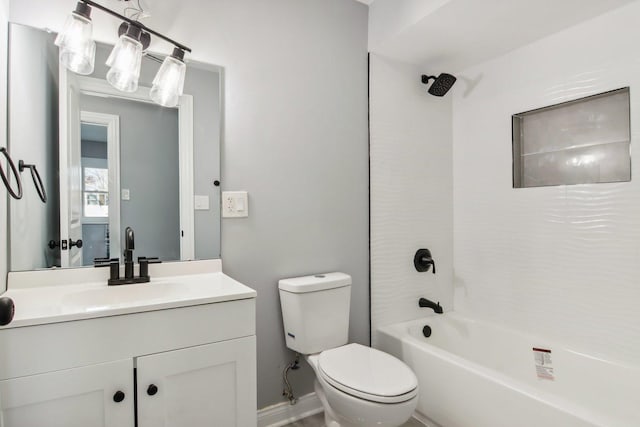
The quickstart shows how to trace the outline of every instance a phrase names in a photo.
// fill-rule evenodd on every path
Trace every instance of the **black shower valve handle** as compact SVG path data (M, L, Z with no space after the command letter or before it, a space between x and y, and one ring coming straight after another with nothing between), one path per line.
M436 268L435 261L433 258L429 249L420 249L415 253L414 260L414 266L418 272L424 272L428 271L433 266L432 272L436 275Z
M427 263L428 261L432 266L433 267L432 270L433 274L436 274L436 268L435 261L432 259L428 259Z

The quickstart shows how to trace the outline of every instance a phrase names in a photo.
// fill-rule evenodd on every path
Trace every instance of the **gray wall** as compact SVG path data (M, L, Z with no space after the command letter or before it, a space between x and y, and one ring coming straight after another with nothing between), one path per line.
M50 197L46 204L41 202L28 169L22 173L24 197L20 200L10 200L11 239L10 250L11 270L28 270L56 265L60 251L50 250L47 246L48 240L59 240L58 175L58 70L57 49L53 44L53 35L42 31L17 25L10 25L9 77L9 130L10 152L17 166L19 160L36 165L45 186L46 192Z
M177 110L164 108L156 105L112 98L106 98L80 95L80 110L116 115L120 116L120 189L130 189L130 201L121 200L121 241L124 246L124 229L130 225L135 230L135 256L156 256L163 260L180 260L179 178L178 169L178 121Z
M231 2L195 2L181 18L191 20L177 23L198 30L186 39L199 53L225 65L225 135L223 155L223 190L248 190L250 216L245 219L223 219L222 251L223 267L226 273L257 290L258 404L260 408L282 401L282 370L295 355L285 347L277 283L278 279L329 271L342 271L353 276L350 333L351 341L369 344L369 336L367 73L367 7L352 0L277 0L271 1L252 0ZM297 396L313 391L313 371L306 365L290 375ZM196 18L198 6L209 10L206 20ZM208 22L212 15L219 18Z

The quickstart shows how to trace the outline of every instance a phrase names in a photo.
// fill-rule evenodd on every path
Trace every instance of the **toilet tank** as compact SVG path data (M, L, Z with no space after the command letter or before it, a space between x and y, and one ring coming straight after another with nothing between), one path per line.
M279 280L279 286L280 299L283 316L285 338L287 347L301 354L315 354L327 349L342 346L348 342L351 277L345 273L336 272Z

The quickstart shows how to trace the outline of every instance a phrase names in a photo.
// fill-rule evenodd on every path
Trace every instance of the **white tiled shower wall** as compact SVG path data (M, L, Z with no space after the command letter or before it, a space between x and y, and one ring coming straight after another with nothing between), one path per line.
M640 346L640 182L638 175L640 152L640 28L637 24L640 14L640 1L519 49L501 57L458 73L460 79L453 98L454 241L455 309L547 337L589 352L637 362ZM631 127L632 181L627 183L562 186L522 189L512 189L511 122L512 114L626 86L631 87ZM465 79L478 83L472 90L465 87Z
M452 193L451 98L436 98L426 94L425 86L420 82L421 68L396 62L372 54L370 58L370 114L371 140L370 144L371 174L371 269L372 291L371 296L372 342L376 342L376 329L382 326L423 316L427 309L417 307L419 298L424 297L440 302L446 310L451 310L453 301L452 284L452 228L453 224ZM414 254L418 248L429 248L435 260L437 274L416 272L413 263Z
M427 95L417 80L421 72L427 70L371 56L371 181L372 331L381 326L422 316L426 313L416 307L419 295L442 301L446 309L461 311L614 359L636 361L640 348L640 183L638 176L640 152L640 26L640 1L612 12L463 71L440 70L454 73L460 78L448 96L441 100ZM631 86L632 181L627 183L566 186L522 189L512 189L511 115L517 113L626 86ZM439 275L415 273L412 263L413 251L423 244L434 250Z

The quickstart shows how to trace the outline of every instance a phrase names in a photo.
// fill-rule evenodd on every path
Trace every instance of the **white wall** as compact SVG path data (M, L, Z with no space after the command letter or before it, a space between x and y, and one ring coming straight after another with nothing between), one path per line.
M282 369L293 357L284 344L277 288L278 278L337 270L353 275L351 330L351 340L364 343L369 341L368 257L367 32L367 6L351 0L168 0L153 2L153 17L147 24L194 48L191 58L225 67L225 102L222 187L228 190L249 190L250 218L222 221L222 259L227 273L257 290L258 382L258 405L262 407L282 400ZM12 20L42 28L59 29L75 4L66 0L14 0L11 5ZM93 15L97 40L114 42L118 21L96 11ZM292 374L296 395L312 392L313 373L306 367ZM158 42L151 49L170 53L170 46Z
M8 244L7 209L7 200L8 194L5 189L0 189L0 294L6 291L6 275L8 268L8 258L7 254ZM0 82L7 82L7 58L9 7L9 0L0 0ZM6 119L7 109L7 84L0 84L0 117L5 118L0 121L0 146L7 147L7 123ZM7 171L7 166L6 162L2 161L2 166L3 170Z
M512 189L511 114L626 86L631 86L631 151L634 169L640 154L640 52L636 44L640 37L640 1L462 72L459 77L479 81L474 89L454 92L453 116L455 309L560 341L593 354L603 354L637 363L640 346L640 183L634 170L632 182L624 183Z
M369 51L374 52L383 44L390 39L406 31L416 23L430 13L448 3L451 0L375 0L369 7Z
M453 239L451 100L451 96L440 98L429 95L420 80L421 68L388 60L372 54L370 58L370 119L371 205L371 308L373 339L375 345L377 328L396 322L418 318L434 312L417 306L421 296L441 303L446 310L451 310L453 303L452 281ZM418 248L429 248L436 262L437 274L416 272L413 264L414 254Z

